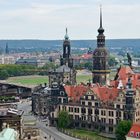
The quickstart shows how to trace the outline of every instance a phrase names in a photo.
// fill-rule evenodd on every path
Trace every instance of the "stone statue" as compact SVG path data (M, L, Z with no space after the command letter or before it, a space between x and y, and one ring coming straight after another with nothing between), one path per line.
M128 63L131 68L132 66L132 59L129 53L127 53Z

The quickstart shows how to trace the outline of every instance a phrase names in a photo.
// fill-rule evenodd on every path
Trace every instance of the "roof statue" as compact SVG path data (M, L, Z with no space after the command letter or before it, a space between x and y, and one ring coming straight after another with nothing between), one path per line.
M132 67L132 59L129 53L127 53L127 57L129 66Z

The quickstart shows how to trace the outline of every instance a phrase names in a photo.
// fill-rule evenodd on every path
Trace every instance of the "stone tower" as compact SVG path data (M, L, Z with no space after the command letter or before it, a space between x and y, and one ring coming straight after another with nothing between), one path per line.
M67 65L68 67L73 68L73 59L71 57L71 47L69 38L68 33L67 27L66 29L66 33L64 38L63 47L63 54L60 59L60 63L62 63L59 65Z
M109 55L107 50L105 46L105 37L103 33L104 33L104 30L102 26L102 9L100 6L100 26L98 30L98 34L99 33L97 37L97 46L93 53L93 75L92 80L93 78L93 83L98 83L104 85L106 84L108 76L109 76L110 71L108 65L108 57Z

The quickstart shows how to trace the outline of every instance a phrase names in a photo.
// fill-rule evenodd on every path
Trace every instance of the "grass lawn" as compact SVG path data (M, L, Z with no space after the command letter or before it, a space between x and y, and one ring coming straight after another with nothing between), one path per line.
M48 83L48 76L41 76L37 75L33 75L31 76L24 76L10 77L7 81L7 82L20 84L27 85L37 85L45 83ZM77 81L77 84L82 83L80 82L86 83L90 80L92 83L92 74L77 74L77 79L76 77ZM110 77L110 79L113 79L115 74L115 72L111 72Z
M85 83L86 83L90 80L92 83L92 75L77 75L77 79L76 77L77 81L78 84L82 82Z
M69 129L67 130L75 135L82 137L88 137L89 139L96 140L110 140L112 139L102 137L97 135L97 133L95 132L83 130L73 129Z
M48 83L48 76L36 76L32 75L34 76L25 76L11 77L7 80L7 82L14 83L16 83L26 85L37 85L45 83Z

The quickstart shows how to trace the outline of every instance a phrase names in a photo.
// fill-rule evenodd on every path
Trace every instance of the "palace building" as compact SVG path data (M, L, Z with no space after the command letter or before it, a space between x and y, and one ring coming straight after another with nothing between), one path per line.
M79 128L113 134L115 133L115 129L118 123L122 120L130 120L134 122L134 123L140 121L140 73L135 73L134 69L130 66L131 62L128 65L120 66L113 80L107 80L110 72L108 65L108 56L109 54L105 47L105 41L104 30L102 27L102 11L100 8L100 27L98 30L99 34L97 38L97 47L93 53L93 83L90 82L85 85L81 84L79 85L75 84L76 74L74 70L75 75L70 81L71 84L66 84L65 79L69 80L69 77L65 77L63 72L63 78L57 82L52 78L49 79L55 82L50 82L50 86L42 89L33 94L32 103L33 109L32 109L35 114L45 116L49 118L51 124L56 126L58 119L58 115L60 111L64 110L68 112L72 120L72 124L71 125L75 128ZM61 59L61 65L58 69L67 67L73 70L72 64L72 60L70 60L70 47L68 38L66 30L66 34L63 47L63 56ZM53 77L54 76L58 77L54 73Z

